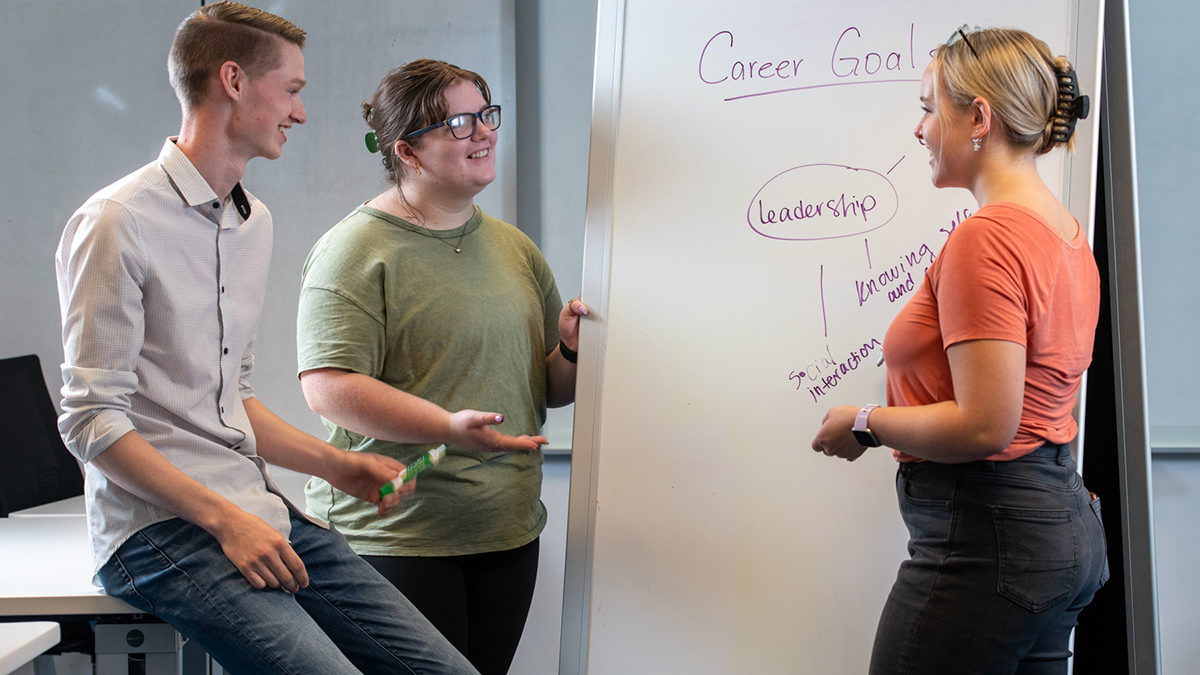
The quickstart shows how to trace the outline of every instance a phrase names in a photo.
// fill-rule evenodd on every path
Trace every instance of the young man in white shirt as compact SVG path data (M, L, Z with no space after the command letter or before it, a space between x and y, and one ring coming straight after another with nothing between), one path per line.
M254 340L264 297L272 235L270 212L240 182L250 158L279 158L289 129L307 121L302 101L304 32L280 17L235 3L221 2L196 10L177 29L169 61L170 78L184 110L180 134L166 141L157 160L94 194L67 222L56 257L65 354L61 430L68 447L85 463L88 516L97 577L107 592L170 623L233 672L387 672L470 673L475 671L398 591L349 549L342 536L303 516L269 480L266 462L321 477L386 512L404 493L381 499L378 490L404 467L387 457L341 451L288 425L258 401L250 384Z

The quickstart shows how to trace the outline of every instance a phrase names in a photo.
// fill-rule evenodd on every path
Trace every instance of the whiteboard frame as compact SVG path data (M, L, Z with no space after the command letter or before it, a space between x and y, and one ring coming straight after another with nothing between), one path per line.
M596 494L602 410L600 373L604 372L604 333L594 320L581 323L572 448L572 457L564 577L562 632L560 638L560 673L586 673L593 562ZM591 134L590 139L582 293L594 318L602 318L607 313L613 216L612 206L614 171L623 49L625 0L598 0Z

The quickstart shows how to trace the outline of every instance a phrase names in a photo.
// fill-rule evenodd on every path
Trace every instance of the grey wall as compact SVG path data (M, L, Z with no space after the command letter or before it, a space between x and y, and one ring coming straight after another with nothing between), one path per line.
M499 148L498 180L477 200L484 209L521 227L542 245L565 298L579 293L595 13L594 4L583 0L448 0L434 4L364 0L266 0L252 3L291 19L309 33L305 56L309 85L303 92L309 123L292 131L280 161L251 161L243 183L265 201L275 217L276 234L268 296L258 343L255 385L261 399L284 418L311 433L324 434L317 417L306 408L295 377L294 321L301 263L315 239L357 204L384 188L378 157L365 151L359 106L390 67L423 56L444 59L483 74L506 113ZM166 79L166 56L174 28L200 0L165 0L119 3L81 3L68 0L5 0L0 43L0 229L4 243L0 248L0 357L36 352L56 400L62 352L52 256L63 226L72 212L93 192L155 158L164 139L179 130L179 107ZM556 413L545 430L558 454L547 459L543 497L550 511L533 609L512 672L516 675L540 675L556 671L561 607L571 416L570 408ZM285 472L278 477L286 490L300 498L304 477Z
M1200 301L1196 257L1200 249L1200 230L1188 194L1194 194L1200 175L1200 142L1193 131L1200 118L1200 96L1194 77L1184 76L1179 65L1190 58L1195 26L1200 24L1200 6L1187 0L1137 0L1129 3L1144 312L1148 414L1152 455L1153 500L1161 662L1164 675L1194 672L1200 657L1200 610L1200 575L1196 575L1196 562L1200 557L1200 541L1196 536L1196 518L1200 510L1200 416L1197 411L1200 364L1196 356L1200 326Z
M54 390L60 382L58 368L62 358L52 257L61 230L70 214L94 191L155 158L164 139L179 130L180 112L166 77L166 56L175 25L200 2L79 3L68 0L11 0L5 3L5 27L0 30L3 77L0 116L4 152L0 187L5 245L0 250L0 300L11 318L0 325L0 354L38 353ZM295 380L295 315L301 265L313 242L357 204L377 194L385 185L378 156L365 151L360 106L389 68L417 57L440 58L477 71L487 79L509 122L521 114L516 98L514 0L446 0L432 12L381 12L402 5L359 0L280 0L257 3L290 19L309 33L305 56L309 84L302 94L310 121L292 131L280 161L252 160L242 183L267 203L275 218L276 233L267 303L257 344L256 389L264 402L287 420L307 430L323 434L318 419L307 409ZM492 214L517 224L516 125L502 127L497 181L479 196L479 204Z

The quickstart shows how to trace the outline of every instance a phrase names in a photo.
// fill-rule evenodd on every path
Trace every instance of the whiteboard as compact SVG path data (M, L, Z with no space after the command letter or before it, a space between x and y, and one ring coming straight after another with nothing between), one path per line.
M876 364L884 331L954 227L976 207L968 191L933 189L927 153L911 135L919 116L918 83L932 49L961 24L1024 27L1075 62L1082 89L1096 100L1102 8L1097 0L1026 0L957 3L949 16L941 2L692 2L684 12L666 0L601 1L599 7L583 294L595 312L583 331L576 407L561 672L786 673L863 673L866 669L876 622L905 550L906 533L895 504L893 461L887 451L874 451L852 464L814 454L808 444L830 405L883 403L885 370ZM1090 233L1094 198L1095 118L1079 123L1077 154L1053 153L1038 166Z

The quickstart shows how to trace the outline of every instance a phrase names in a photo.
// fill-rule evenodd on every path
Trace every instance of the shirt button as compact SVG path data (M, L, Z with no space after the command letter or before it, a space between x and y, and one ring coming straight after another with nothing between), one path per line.
M221 206L219 202L215 202L211 205L213 209L219 210Z
M229 352L228 348L224 348L222 353L227 355Z

